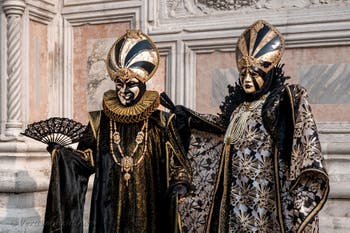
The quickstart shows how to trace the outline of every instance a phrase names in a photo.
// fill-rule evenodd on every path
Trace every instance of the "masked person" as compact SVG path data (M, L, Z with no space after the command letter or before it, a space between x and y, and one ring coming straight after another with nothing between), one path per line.
M328 176L325 169L316 127L308 100L306 90L298 85L288 85L284 83L287 77L283 75L282 66L278 65L284 51L285 43L283 37L275 27L265 21L259 20L246 29L237 41L236 50L236 60L239 73L239 83L234 86L229 86L229 94L221 106L221 112L218 119L211 117L210 121L205 117L193 111L177 105L174 111L179 115L177 126L184 134L194 128L201 130L220 128L224 128L223 148L218 167L215 185L213 189L213 197L207 220L206 233L247 232L318 232L318 219L317 214L325 203L329 190ZM213 127L208 127L208 122L213 125Z
M90 120L86 136L80 143L77 150L54 146L52 153L53 159L52 172L47 202L44 232L83 232L83 209L89 176L94 173L95 177L92 193L89 228L90 233L118 232L123 233L153 233L176 232L180 231L177 207L177 200L186 194L191 180L191 170L180 141L174 126L174 116L157 109L159 102L159 92L146 90L146 81L150 79L158 67L159 59L159 54L155 45L148 36L136 30L130 30L115 42L109 51L106 62L107 68L111 79L115 82L116 88L104 93L103 100L103 110L89 113Z

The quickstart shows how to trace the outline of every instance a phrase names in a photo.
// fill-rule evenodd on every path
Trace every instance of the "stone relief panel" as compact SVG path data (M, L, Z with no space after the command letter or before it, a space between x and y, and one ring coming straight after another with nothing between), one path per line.
M167 0L167 11L170 17L180 17L194 15L223 14L223 12L232 11L252 11L262 9L270 9L297 8L303 8L314 7L322 5L337 5L348 4L350 0L298 0L294 1L282 0Z

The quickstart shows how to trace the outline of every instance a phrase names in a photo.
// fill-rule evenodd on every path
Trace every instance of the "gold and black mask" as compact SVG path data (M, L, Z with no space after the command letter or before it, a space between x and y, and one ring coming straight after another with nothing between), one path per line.
M107 56L107 69L111 79L116 83L116 87L117 97L121 104L125 106L131 106L138 102L144 94L146 90L146 86L145 82L149 80L153 75L157 68L159 63L159 53L157 48L153 42L148 36L137 30L128 30L126 34L125 34L116 41L111 48Z
M272 25L262 20L258 20L244 31L237 41L236 50L236 57L237 67L240 74L240 83L247 94L252 94L261 90L266 90L271 82L271 75L267 75L279 62L283 54L285 46L285 42L283 37L279 31ZM249 83L245 84L245 79L249 79Z
M144 83L150 79L153 75L158 67L159 61L159 53L157 48L153 41L145 34L138 30L128 30L126 34L119 38L113 45L109 51L106 62L107 68L110 77L114 82L117 78L126 79L130 79L135 78Z

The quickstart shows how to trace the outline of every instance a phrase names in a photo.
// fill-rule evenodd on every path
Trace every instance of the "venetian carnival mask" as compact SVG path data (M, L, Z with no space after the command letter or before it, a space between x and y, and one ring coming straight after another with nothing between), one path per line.
M129 78L125 79L121 77L118 77L115 82L116 84L116 88L117 96L121 104L125 106L130 106L139 101L143 95L146 90L146 85L137 79L135 78Z
M133 105L139 101L146 91L146 82L152 77L158 66L159 62L159 52L152 40L148 36L137 30L128 30L126 34L119 38L113 45L109 51L106 63L108 72L110 77L116 84L117 98L122 105L127 106Z
M283 54L285 46L284 38L278 30L272 25L262 20L259 20L246 29L238 39L236 47L236 57L237 65L240 76L239 81L244 91L248 94L254 94L260 91L266 91L271 83L271 75L267 75L279 62Z

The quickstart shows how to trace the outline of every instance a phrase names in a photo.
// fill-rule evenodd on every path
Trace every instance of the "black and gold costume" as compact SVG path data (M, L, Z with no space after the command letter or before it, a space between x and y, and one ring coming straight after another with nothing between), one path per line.
M211 142L206 152L201 151L201 144L208 144L213 136L206 137L204 134L192 136L189 154L190 158L195 161L202 160L202 163L192 163L194 172L194 183L199 189L209 193L208 188L212 185L213 193L204 197L199 193L193 192L182 207L184 226L189 232L197 232L198 226L194 227L196 223L191 222L187 219L197 219L191 215L197 216L202 219L204 211L207 215L206 233L249 232L318 232L318 213L326 201L329 190L328 176L325 168L316 126L307 97L307 91L302 86L285 84L286 78L282 71L282 67L277 64L281 57L284 49L284 42L279 32L271 25L263 21L258 21L244 32L237 43L236 55L239 70L252 69L266 79L264 85L259 91L249 94L244 91L241 83L229 87L229 94L221 106L221 112L218 118L205 116L185 108L178 112L179 116L186 114L189 124L185 125L178 119L177 126L181 132L189 133L189 128L198 130L215 132L225 136L221 138L215 138L215 142ZM217 155L220 162L214 161L213 153L217 153L219 139L223 145L222 153ZM214 168L216 172L216 182L212 177ZM206 198L212 198L210 208ZM198 179L205 184L197 183Z
M220 161L214 193L214 197L208 219L207 232L318 232L318 219L317 214L326 201L329 190L328 176L325 169L316 127L307 98L307 92L298 85L283 85L276 88L274 93L269 93L265 100L261 100L262 104L258 104L257 108L251 110L250 116L244 128L244 132L235 144L225 144ZM233 114L239 114L248 102L244 102L233 110Z
M89 226L89 233L148 233L181 232L177 203L179 198L185 195L189 187L191 179L191 169L175 127L175 115L158 110L159 100L159 94L155 91L146 91L138 102L130 106L121 105L115 90L105 92L103 99L103 110L89 113L89 124L84 138L79 144L77 150L69 149L62 147L56 149L52 152L53 164L46 211L44 232L82 233L84 228L83 217L83 210L89 177L95 173L91 204L90 217ZM112 79L119 75L129 75L135 77L133 71L143 73L136 76L143 82L149 79L157 65L152 63L159 58L158 53L148 37L138 31L129 31L126 35L117 41L113 46L107 60L110 74ZM148 56L152 57L148 61L144 61ZM136 70L141 67L141 71Z

